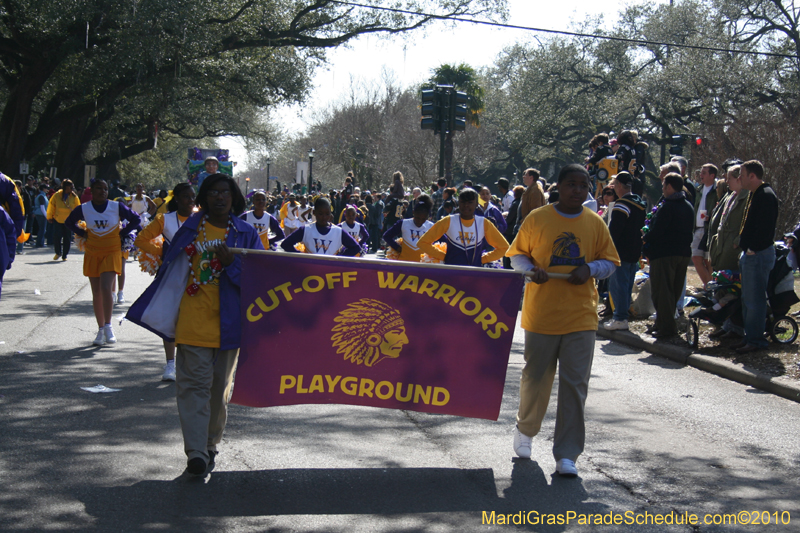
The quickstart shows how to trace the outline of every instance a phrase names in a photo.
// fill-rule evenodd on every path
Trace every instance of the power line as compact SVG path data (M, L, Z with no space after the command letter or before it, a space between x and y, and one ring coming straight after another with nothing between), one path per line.
M657 46L664 46L704 51L786 58L791 59L799 59L795 55L770 52L739 50L724 48L661 42L620 37L588 34L561 30L555 30L472 19L448 15L441 15L381 6L377 6L341 0L331 0L332 3L369 9L385 11L442 20L448 20L508 29L513 29L585 38L624 42L642 46L646 45Z

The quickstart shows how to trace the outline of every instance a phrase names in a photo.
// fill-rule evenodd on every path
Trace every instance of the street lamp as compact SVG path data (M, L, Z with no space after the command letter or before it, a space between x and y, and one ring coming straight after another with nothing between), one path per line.
M311 186L313 174L312 173L313 160L315 153L315 151L312 147L308 152L309 164L309 168L307 188L309 195L311 191Z
M267 170L267 177L266 184L265 188L267 192L269 192L269 188L270 170L270 165L272 162L271 158L268 156L266 160Z

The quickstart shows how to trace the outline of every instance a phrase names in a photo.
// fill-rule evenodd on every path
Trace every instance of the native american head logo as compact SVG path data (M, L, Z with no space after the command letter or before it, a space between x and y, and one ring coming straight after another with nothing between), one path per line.
M343 354L345 360L360 365L371 367L385 358L398 358L404 346L409 343L406 333L404 322L398 311L385 303L370 298L364 298L350 304L333 320L336 324L333 328L332 343L338 354Z

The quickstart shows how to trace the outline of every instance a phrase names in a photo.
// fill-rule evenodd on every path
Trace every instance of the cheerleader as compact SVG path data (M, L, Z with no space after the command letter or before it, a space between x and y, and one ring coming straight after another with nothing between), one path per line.
M108 200L108 184L99 178L91 183L92 201L75 207L64 223L71 231L86 239L86 251L84 257L83 274L89 278L93 297L93 307L99 330L93 344L102 345L106 343L113 344L116 340L111 324L111 318L113 306L112 289L116 276L122 272L122 247L121 242L129 233L141 229L139 216L125 205L118 202ZM78 226L78 221L85 221L86 226L85 230ZM119 225L123 221L128 223L122 231Z
M413 218L399 220L383 234L383 239L389 246L400 254L397 260L416 262L420 262L422 253L418 246L419 239L435 224L428 220L433 204L431 199L428 195L422 194L413 202ZM402 238L402 244L397 242L397 238Z
M480 196L479 205L476 209L476 215L488 218L496 227L501 234L505 233L507 229L507 223L500 210L496 206L492 204L492 197L491 193L487 187L483 187L480 192Z
M303 225L300 219L299 206L296 202L295 196L290 194L288 200L281 210L283 217L283 223L286 237L290 235L303 226Z
M357 209L351 205L344 210L344 221L338 225L355 240L361 246L362 250L366 250L367 243L369 242L369 233L364 225L356 220L357 214Z
M180 183L173 189L171 201L166 202L167 214L157 214L153 221L139 233L134 244L141 252L139 259L143 269L154 275L178 230L192 213L195 203L195 195L193 187L188 183ZM162 381L175 381L175 341L164 339L163 343L166 357L166 362L162 376Z
M243 213L240 218L255 228L258 232L264 248L268 250L275 250L275 243L285 238L284 233L277 219L276 219L266 211L267 198L266 193L262 191L258 191L252 196L253 206L253 210ZM269 237L271 232L274 237Z
M297 252L295 245L302 242L307 253L313 253L323 255L334 255L355 256L362 252L359 244L346 232L340 227L331 224L332 217L330 201L324 197L318 197L314 204L313 214L317 221L313 224L309 224L299 229L286 238L280 245L286 252Z
M444 264L467 266L479 266L502 258L509 246L508 242L492 223L486 223L486 217L474 216L478 203L478 195L473 189L464 188L458 197L459 213L443 218L437 222L418 240L418 248L435 259L444 260ZM432 244L444 236L447 246L446 254L436 249ZM487 244L495 249L484 255Z
M148 196L144 195L144 187L142 183L138 183L135 188L135 195L131 197L130 204L131 209L139 215L143 223L146 224L150 217L157 211L157 207L153 201Z

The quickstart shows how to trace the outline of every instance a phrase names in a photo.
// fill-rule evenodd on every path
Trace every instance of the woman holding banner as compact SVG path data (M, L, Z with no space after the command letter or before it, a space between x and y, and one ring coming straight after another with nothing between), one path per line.
M264 249L256 229L237 217L245 210L245 200L235 181L225 174L212 174L203 181L196 198L201 210L189 217L177 232L154 281L130 308L126 318L168 340L174 340L177 346L176 369L176 393L185 451L188 459L187 473L201 477L213 467L227 419L227 406L241 341L240 280L242 265L241 257L232 253L230 248Z

